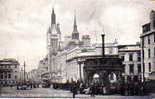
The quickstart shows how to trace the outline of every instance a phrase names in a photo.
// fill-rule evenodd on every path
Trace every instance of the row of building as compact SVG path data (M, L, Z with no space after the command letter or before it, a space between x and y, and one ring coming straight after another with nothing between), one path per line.
M95 58L99 56L102 56L102 45L101 43L91 44L91 40L90 35L82 35L82 38L80 39L79 33L77 28L76 15L74 17L73 31L71 35L72 36L67 36L65 37L65 41L62 41L60 28L58 23L57 25L56 22L56 16L53 8L51 19L51 24L47 32L47 48L48 52L46 57L39 62L39 65L37 70L40 78L37 79L41 79L41 75L46 73L48 72L52 73L53 76L55 76L55 81L65 82L66 81L71 81L84 80L84 61L89 58ZM141 63L142 59L141 58L141 44L139 43L134 44L130 45L118 45L117 41L112 42L114 43L105 43L105 55L115 55L122 59L123 63L124 67L125 66L123 75L126 76L142 76L143 72L143 66Z
M38 74L34 74L38 77L38 80L41 80L41 75L48 73L52 74L54 78L53 79L54 81L63 82L70 81L85 80L85 64L86 66L85 61L88 59L94 59L97 57L101 57L103 52L103 48L101 43L91 44L91 40L90 35L82 35L82 37L80 40L80 33L78 32L76 19L76 15L74 16L74 20L73 31L71 35L72 36L66 36L65 40L63 41L62 41L60 28L58 23L57 25L56 22L56 16L53 8L51 19L51 24L47 32L47 48L48 52L44 59L42 59L39 63L38 69L36 70ZM123 66L124 66L122 76L129 77L135 77L139 78L143 80L142 78L148 79L150 74L154 72L155 70L155 12L151 10L150 15L150 22L142 26L142 30L143 30L142 34L140 36L141 41L137 43L128 45L119 45L116 40L112 43L105 43L104 47L105 55L117 56L117 57L121 58ZM97 61L96 64L97 66Z

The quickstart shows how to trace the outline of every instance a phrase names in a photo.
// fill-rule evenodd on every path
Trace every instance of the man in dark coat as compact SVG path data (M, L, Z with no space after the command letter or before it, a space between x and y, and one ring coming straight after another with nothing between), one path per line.
M77 86L75 82L72 87L73 97L74 99L75 97L75 96L77 93Z
M93 82L90 87L90 93L92 97L95 97L95 90L96 92L95 84Z

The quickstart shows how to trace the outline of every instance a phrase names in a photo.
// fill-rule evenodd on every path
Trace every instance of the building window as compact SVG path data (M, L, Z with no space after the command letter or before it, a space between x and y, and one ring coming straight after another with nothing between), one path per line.
M1 69L2 68L5 66L1 65Z
M11 74L8 74L8 78L11 78Z
M109 50L109 54L112 54L113 50L111 47Z
M1 79L3 79L3 74L1 74Z
M148 58L150 58L151 54L150 53L150 49L148 49Z
M155 41L155 32L154 34L154 43Z
M124 61L124 56L121 56L122 61Z
M15 79L17 79L17 75L15 75Z
M144 61L145 53L146 51L142 50L142 58Z
M139 51L137 54L137 60L140 61L141 61L141 53Z
M17 68L17 65L15 65L15 68Z
M129 66L130 70L130 73L134 73L134 64L130 64Z
M138 57L138 61L141 61L141 57L139 55Z
M151 72L151 63L149 63L149 72Z
M143 71L144 73L145 71L145 63L142 65L144 65L143 68L144 66Z
M150 36L148 36L148 44L150 44Z
M154 49L154 58L155 56L155 47Z
M5 80L7 78L7 74L5 74Z
M138 64L138 73L141 73L141 64Z
M133 54L129 54L129 61L133 61Z

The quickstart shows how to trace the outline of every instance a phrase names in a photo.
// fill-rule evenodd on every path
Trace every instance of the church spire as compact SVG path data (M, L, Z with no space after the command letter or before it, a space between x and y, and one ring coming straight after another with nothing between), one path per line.
M78 33L76 20L76 12L74 15L74 24L73 29L73 33Z
M76 14L75 12L74 19L74 30L76 28L77 30L76 18Z
M74 22L72 35L72 39L76 39L79 40L79 33L77 29L76 14L75 12L74 17Z
M51 19L51 25L54 24L56 24L56 18L54 10L54 8L52 8L52 12Z

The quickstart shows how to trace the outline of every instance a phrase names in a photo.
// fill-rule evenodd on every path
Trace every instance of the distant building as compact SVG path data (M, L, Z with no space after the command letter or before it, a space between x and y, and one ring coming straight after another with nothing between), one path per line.
M19 81L19 65L20 65L18 61L14 59L10 58L8 59L1 59L0 62L0 82L2 86L14 85L15 84Z
M141 50L142 54L141 56L142 60L142 65L144 68L144 75L147 79L148 78L150 73L154 71L155 71L155 11L152 10L150 13L150 22L142 26L142 28L143 32L140 37L141 38L141 42L142 52Z
M38 72L41 72L39 74L43 73L48 71L48 58L47 57L39 61Z
M19 72L19 78L18 82L21 83L25 83L23 82L28 81L28 73L26 72L24 72L24 68L22 67Z
M110 43L105 43L105 48L104 46L105 51L105 55L118 55L118 49L119 51L118 47L118 43L117 42L114 42ZM93 44L92 46L95 48L96 52L102 54L102 44L98 43L99 44Z
M40 82L40 79L38 75L38 70L36 69L34 69L29 72L28 73L28 80L31 82Z
M83 35L82 38L83 46L86 47L90 47L91 43L90 40L91 40L89 35Z
M47 33L47 48L48 54L47 52L48 64L48 72L56 72L55 67L56 69L55 61L55 57L57 54L60 49L61 51L61 42L62 44L61 39L61 33L60 29L59 24L56 24L56 16L53 8L51 18L51 25L50 25L48 30Z
M142 75L142 71L141 60L141 51L140 44L137 44L133 45L119 45L118 48L119 49L118 52L119 56L122 60L123 61L123 65L125 66L124 72L124 76L128 77L129 78L135 77L136 79L140 79Z

